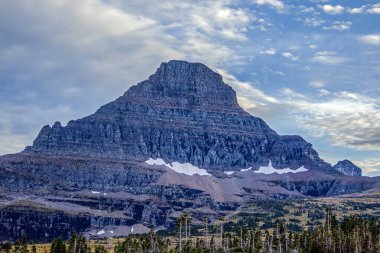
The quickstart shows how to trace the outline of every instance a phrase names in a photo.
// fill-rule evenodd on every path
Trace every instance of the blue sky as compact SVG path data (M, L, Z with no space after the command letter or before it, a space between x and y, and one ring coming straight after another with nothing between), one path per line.
M151 75L161 62L176 59L201 62L218 71L237 92L240 105L252 114L261 117L280 134L299 134L312 143L324 159L332 163L348 158L363 168L366 175L380 175L380 29L380 1L280 0L250 0L244 1L222 0L203 1L147 0L53 0L2 0L0 7L0 154L17 152L30 145L42 126L57 121L66 124L69 120L83 117L93 112L102 105L117 98L131 86Z

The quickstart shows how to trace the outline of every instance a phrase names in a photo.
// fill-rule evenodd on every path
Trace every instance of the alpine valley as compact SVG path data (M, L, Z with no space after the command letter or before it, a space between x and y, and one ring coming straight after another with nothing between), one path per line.
M261 119L247 113L238 104L235 91L223 81L222 76L200 63L191 63L183 61L170 61L162 64L152 76L132 87L116 100L101 107L93 114L78 120L72 120L64 127L58 122L43 127L31 146L19 153L0 157L0 240L20 238L23 233L36 240L49 240L59 236L66 238L75 230L90 236L122 236L132 232L147 232L152 228L161 230L173 227L180 213L189 213L195 223L201 223L205 216L217 218L221 215L237 214L256 201L295 201L320 198L335 198L376 194L379 184L379 178L363 177L360 169L346 159L333 166L322 159L309 143L299 136L283 136L276 133Z

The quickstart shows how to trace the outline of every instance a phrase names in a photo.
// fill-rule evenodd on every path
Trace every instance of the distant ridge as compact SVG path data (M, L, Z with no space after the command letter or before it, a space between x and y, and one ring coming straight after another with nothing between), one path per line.
M362 176L362 169L357 166L350 161L348 160L342 160L344 161L340 161L335 165L332 168L340 172L341 172L346 175L351 176L359 177Z

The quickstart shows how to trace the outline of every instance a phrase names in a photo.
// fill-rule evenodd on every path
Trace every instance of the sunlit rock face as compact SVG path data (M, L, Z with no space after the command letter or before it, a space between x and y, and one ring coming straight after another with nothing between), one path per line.
M340 172L341 172L346 175L351 176L358 177L362 176L362 169L357 166L350 161L348 160L342 160L344 161L340 161L335 165L332 168Z
M167 161L187 163L209 170L237 170L249 167L256 169L267 164L271 160L275 168L287 168L296 169L302 166L309 169L331 169L330 165L321 160L311 145L298 136L279 136L261 119L250 115L238 105L235 91L228 85L223 82L222 77L201 63L192 63L181 61L170 61L161 65L154 74L144 81L130 88L125 94L114 101L103 106L94 114L79 120L71 121L64 128L58 121L51 127L47 125L43 128L31 147L27 147L26 151L42 154L80 156L119 159L134 161L144 161L150 158L161 158Z

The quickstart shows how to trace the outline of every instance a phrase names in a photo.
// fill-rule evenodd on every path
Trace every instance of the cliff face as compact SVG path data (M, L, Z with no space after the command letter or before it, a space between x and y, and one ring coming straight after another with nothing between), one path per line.
M91 218L86 216L70 215L58 210L54 211L32 206L26 202L0 209L0 241L9 240L13 241L17 238L21 238L25 235L28 235L31 240L36 239L41 242L49 242L58 237L68 238L74 231L82 232L91 225Z
M330 165L322 161L309 143L297 136L279 136L261 119L250 115L238 105L235 92L231 87L224 83L221 76L202 64L179 61L171 61L161 65L154 74L144 81L130 88L125 94L114 101L102 107L94 114L85 118L70 122L63 128L59 122L43 128L31 147L25 151L43 154L98 157L103 158L114 158L132 161L143 161L151 157L171 161L186 162L210 170L232 170L267 165L271 159L275 168L289 167L295 169L304 166L311 169L331 169Z
M344 174L349 176L358 177L362 176L362 170L350 161L348 160L342 160L344 161L340 161L335 165L332 168Z

